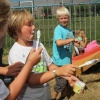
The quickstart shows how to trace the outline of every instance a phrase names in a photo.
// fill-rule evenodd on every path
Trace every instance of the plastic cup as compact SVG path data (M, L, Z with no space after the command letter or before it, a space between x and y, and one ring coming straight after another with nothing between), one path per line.
M75 85L74 86L73 91L76 93L83 93L84 91L84 89L86 85L84 82L80 81L76 81Z

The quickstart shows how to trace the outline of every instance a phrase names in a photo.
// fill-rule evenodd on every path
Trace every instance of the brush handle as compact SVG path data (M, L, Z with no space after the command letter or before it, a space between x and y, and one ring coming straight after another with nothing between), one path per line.
M36 44L36 51L37 51L39 44L39 39L37 39Z
M99 59L95 59L88 61L83 64L79 66L79 68L90 65L91 64L93 64L99 62Z
M39 45L40 39L40 30L38 30L37 33L37 37L36 46L36 50L37 50Z

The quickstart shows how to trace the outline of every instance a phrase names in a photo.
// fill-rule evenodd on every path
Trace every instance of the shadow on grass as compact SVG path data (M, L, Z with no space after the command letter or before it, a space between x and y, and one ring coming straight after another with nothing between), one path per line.
M95 65L94 65L82 74L91 74L89 73L94 74L95 74L100 72L100 62L99 62Z
M100 79L96 79L98 80L91 80L85 83L87 84L88 83L99 82L100 82Z

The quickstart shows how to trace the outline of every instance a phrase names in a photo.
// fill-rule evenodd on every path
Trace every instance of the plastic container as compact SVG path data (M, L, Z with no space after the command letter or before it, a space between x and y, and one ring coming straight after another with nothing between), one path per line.
M73 91L76 93L84 93L84 89L86 85L84 82L80 81L76 81L75 85L74 86Z

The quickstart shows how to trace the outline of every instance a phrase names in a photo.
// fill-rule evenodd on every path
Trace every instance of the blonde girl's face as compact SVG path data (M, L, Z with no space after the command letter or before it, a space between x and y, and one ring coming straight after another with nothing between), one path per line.
M58 15L58 20L59 24L63 26L64 27L66 27L68 25L69 17L68 15L60 15L59 17Z
M24 25L21 30L22 33L24 38L28 41L33 41L34 37L35 26L32 24L30 24L28 23Z
M83 34L81 33L78 35L81 37L83 37Z
M33 42L34 36L35 26L31 23L27 22L26 24L22 25L21 30L21 32L17 34L18 36L18 41L20 41L25 44L27 44L31 42L32 40Z

